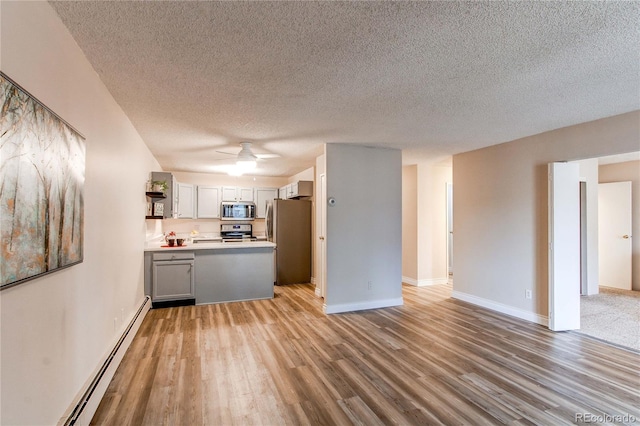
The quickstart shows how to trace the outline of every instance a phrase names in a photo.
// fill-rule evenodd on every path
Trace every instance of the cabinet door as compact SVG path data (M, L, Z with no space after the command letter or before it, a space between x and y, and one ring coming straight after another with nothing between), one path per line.
M254 200L254 192L253 188L237 188L237 191L238 201L242 201L253 202Z
M279 190L276 188L256 188L255 191L256 215L256 218L266 218L266 207L267 201L271 201L278 197Z
M222 201L237 201L237 197L236 192L237 194L237 188L235 187L222 187Z
M194 186L190 184L186 184L178 183L177 208L177 218L194 218Z
M197 186L197 218L220 218L220 188L211 186Z
M282 199L287 199L288 197L288 186L284 186L279 189L279 198Z
M194 274L193 272L194 260L183 260L179 261L153 261L153 274L152 301L171 300L177 300L195 298Z
M298 197L298 188L299 187L298 182L296 182L289 185L288 184L289 190L288 198Z

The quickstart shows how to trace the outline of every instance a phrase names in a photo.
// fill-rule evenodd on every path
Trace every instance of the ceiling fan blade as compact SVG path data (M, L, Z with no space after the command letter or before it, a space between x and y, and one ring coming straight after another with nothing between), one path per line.
M233 153L222 151L217 150L214 152L227 155L236 156L239 154L237 153Z
M255 154L255 156L259 159L266 159L279 158L280 156L281 155L271 153L273 154Z

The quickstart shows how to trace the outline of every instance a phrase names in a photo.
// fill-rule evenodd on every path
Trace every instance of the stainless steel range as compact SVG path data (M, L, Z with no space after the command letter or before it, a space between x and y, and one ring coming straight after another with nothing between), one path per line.
M258 239L252 235L252 224L221 224L221 230L220 234L223 242L241 242L254 241Z

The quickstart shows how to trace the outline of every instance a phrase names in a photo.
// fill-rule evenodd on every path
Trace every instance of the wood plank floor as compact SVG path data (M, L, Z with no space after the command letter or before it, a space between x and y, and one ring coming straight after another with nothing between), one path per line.
M640 353L628 351L573 333L553 333L543 327L450 299L450 286L403 287L405 306L344 314L322 315L322 301L314 295L312 285L276 286L273 300L150 310L113 379L91 423L98 425L277 425L480 424L549 425L584 423L591 416L626 416L627 423L640 422ZM625 418L599 418L609 424Z

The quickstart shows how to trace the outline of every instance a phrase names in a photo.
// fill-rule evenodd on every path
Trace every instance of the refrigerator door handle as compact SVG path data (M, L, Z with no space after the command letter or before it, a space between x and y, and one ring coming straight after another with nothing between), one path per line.
M265 219L265 233L267 238L267 242L272 240L272 231L271 227L272 217L272 203L267 202L266 206Z

